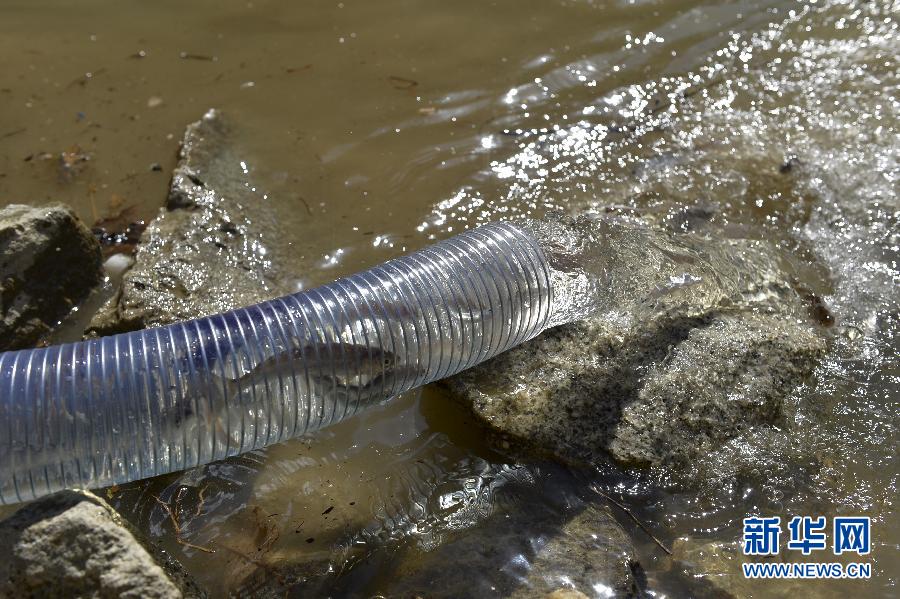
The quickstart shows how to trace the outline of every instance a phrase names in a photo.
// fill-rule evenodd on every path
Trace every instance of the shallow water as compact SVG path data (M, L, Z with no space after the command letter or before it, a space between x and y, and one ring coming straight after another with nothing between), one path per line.
M738 540L741 518L753 512L775 515L864 514L874 517L874 581L811 584L823 596L895 594L900 532L894 506L900 471L897 464L898 190L898 3L856 5L837 2L483 2L279 3L126 5L105 0L70 6L60 2L5 3L0 15L0 202L68 201L89 223L126 209L123 220L150 219L163 202L182 127L215 105L238 122L243 165L285 225L280 239L298 283L307 286L330 280L485 221L557 210L624 214L717 236L770 239L790 258L788 266L833 318L831 350L812 380L792 396L785 430L748 433L685 471L626 472L609 465L578 473L547 463L523 463L489 448L464 414L433 390L412 394L312 437L208 467L110 491L115 503L215 591L294 589L310 573L331 572L324 585L334 593L377 593L390 583L385 574L404 552L432 548L448 532L474 525L489 513L499 490L512 484L518 509L566 510L583 501L604 501L589 490L592 484L627 507L667 545L679 538ZM651 591L680 596L690 585L652 541L619 510L638 547ZM762 597L785 588L774 583L753 589Z

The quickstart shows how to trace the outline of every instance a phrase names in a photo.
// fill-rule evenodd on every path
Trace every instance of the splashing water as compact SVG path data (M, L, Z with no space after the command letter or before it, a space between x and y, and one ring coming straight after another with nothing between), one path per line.
M616 219L595 215L572 219L552 214L542 221L525 221L524 225L540 242L550 264L554 293L554 316L551 326L599 315L614 319L640 320L678 311L680 317L695 317L716 308L740 305L747 309L754 303L762 306L774 293L788 293L775 257L764 244L739 240L723 243L689 235L673 235L650 227L636 219ZM633 265L653 265L646 271Z

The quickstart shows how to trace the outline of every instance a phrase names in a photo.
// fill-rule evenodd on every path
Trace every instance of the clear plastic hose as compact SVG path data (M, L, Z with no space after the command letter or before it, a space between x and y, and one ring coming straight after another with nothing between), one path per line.
M412 254L318 288L230 312L158 328L53 347L0 353L0 503L17 503L70 487L97 487L154 476L203 464L282 441L341 421L361 409L427 383L459 372L538 335L551 321L552 290L549 266L537 241L522 229L505 222L472 230Z

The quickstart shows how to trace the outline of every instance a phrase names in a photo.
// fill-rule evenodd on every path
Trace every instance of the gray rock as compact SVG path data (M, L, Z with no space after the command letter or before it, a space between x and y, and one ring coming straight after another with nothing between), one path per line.
M505 442L577 462L594 462L609 456L627 465L654 465L688 460L733 438L750 427L778 422L786 395L810 373L826 347L816 328L806 320L798 296L775 275L775 261L760 244L721 243L638 228L637 243L628 243L630 224L602 222L603 239L627 242L602 244L607 256L601 267L611 297L596 300L607 305L593 318L549 330L535 340L445 382L454 397L466 405ZM667 258L676 246L693 247L711 259L703 263L688 264ZM699 283L673 293L659 294L659 280L686 279L678 270L684 268Z
M599 587L627 597L646 585L630 538L606 507L583 499L584 488L568 469L549 462L536 467L496 465L461 458L448 439L437 456L419 451L411 462L385 462L383 471L367 469L367 477L342 486L327 468L271 468L263 477L254 498L254 509L245 511L239 528L251 532L241 539L235 534L228 538L229 551L244 558L234 560L222 578L233 578L220 592L257 597L485 597L540 597L559 589L579 590L595 598ZM287 493L290 488L300 501L275 500L274 494ZM282 453L296 464L296 449L285 446ZM341 469L353 468L353 462L342 462ZM286 511L291 516L279 523Z
M100 246L90 231L65 205L56 204L42 207L11 205L0 210L0 351L34 346L43 337L103 280Z
M45 498L25 506L0 524L0 535L5 540L0 549L0 597L135 597L168 598L202 595L174 562L158 561L141 544L115 511L100 498L88 492L65 491Z
M621 462L651 464L692 457L694 452L708 451L733 438L749 427L776 423L782 415L783 401L794 387L811 373L817 361L824 353L824 342L810 327L787 321L782 316L748 314L715 314L708 323L692 329L684 341L675 345L662 361L653 366L634 401L625 405L607 449Z
M636 560L630 540L606 508L590 505L574 515L546 514L529 511L497 512L478 527L459 533L433 551L415 554L412 559L404 561L390 577L392 582L384 594L389 597L409 597L418 596L458 598L496 596L516 598L537 597L568 591L598 596L598 589L604 589L604 596L630 597L639 595L643 584L643 574Z
M103 335L168 324L248 305L289 292L280 282L281 278L271 251L278 230L277 221L270 208L246 177L231 141L230 126L217 110L209 110L203 118L187 127L180 152L180 160L174 172L166 206L144 232L131 269L125 273L120 290L91 322L89 333Z
M783 551L775 556L754 557L743 555L740 541L718 541L686 537L676 539L672 547L671 569L689 583L691 596L730 599L763 596L775 599L791 599L797 597L813 597L821 599L836 599L846 596L846 588L836 587L833 579L773 579L762 581L745 577L742 569L744 563L783 563L799 561L819 561L815 558L806 558Z

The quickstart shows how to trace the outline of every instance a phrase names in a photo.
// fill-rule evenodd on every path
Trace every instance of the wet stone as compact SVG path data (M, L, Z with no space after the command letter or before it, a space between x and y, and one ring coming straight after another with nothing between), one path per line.
M672 571L688 582L691 596L721 599L737 599L746 597L763 596L775 599L791 599L797 597L815 597L821 599L837 599L847 595L835 587L832 580L825 579L777 579L761 580L744 577L743 564L752 563L792 563L796 561L822 561L814 555L808 558L783 552L774 556L751 557L744 555L739 541L720 541L698 538L683 537L675 540L672 547L673 552L671 565Z
M145 548L115 511L100 498L88 492L65 491L31 503L0 523L0 533L5 541L0 548L0 597L121 597L174 598L203 596L177 563L152 548Z
M783 401L798 383L808 377L824 350L824 344L811 327L798 325L779 316L749 314L743 315L712 315L710 322L692 329L685 340L672 348L644 381L636 400L624 407L608 450L620 461L632 463L661 463L677 458L689 459L694 451L707 451L737 436L746 428L777 423L783 414Z
M230 125L218 110L210 110L199 121L187 126L165 206L144 232L135 257L135 264L124 276L120 290L91 322L88 333L103 335L146 328L199 317L253 304L292 291L283 286L272 241L279 235L277 220L240 165L241 160L233 144Z
M811 373L826 346L817 326L806 320L798 295L772 272L774 259L764 260L765 246L727 242L704 253L741 256L748 266L741 269L739 259L728 263L741 276L729 277L727 268L718 269L715 276L704 275L693 288L656 298L651 308L642 298L655 292L653 283L672 263L656 259L654 247L669 255L673 236L639 227L642 260L626 244L604 244L609 256L605 264L614 307L588 319L549 330L536 339L445 382L454 397L470 409L507 445L550 454L572 462L598 462L610 457L622 464L644 466L683 462L710 451L751 428L781 422L786 396ZM716 242L684 235L679 243L707 246ZM627 239L629 224L604 222L598 226L624 229L618 235ZM631 281L623 293L617 281Z
M59 204L40 207L10 205L0 210L0 350L18 349L32 346L38 342L103 280L100 246L91 232L68 207Z
M548 596L559 597L600 596L632 597L640 595L643 584L643 573L635 558L630 540L606 507L590 505L571 515L498 511L478 527L459 533L433 551L415 554L392 574L392 582L384 595L391 597L427 596L432 597L473 597L501 596L519 599Z
M543 597L554 592L580 592L593 597L598 589L608 589L608 596L630 596L644 588L645 580L630 538L604 504L597 504L568 470L550 461L533 466L494 465L461 459L448 443L433 456L403 464L386 464L384 471L370 471L363 481L354 476L347 485L335 484L335 475L297 467L279 487L292 489L297 499L276 501L278 493L273 474L261 473L249 519L243 515L237 530L258 532L239 539L236 534L227 539L229 553L245 556L229 565L225 590L240 596L271 597L293 596L380 597ZM326 487L318 483L327 476Z

